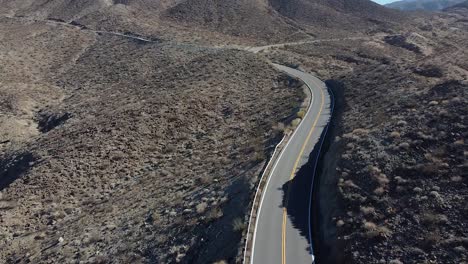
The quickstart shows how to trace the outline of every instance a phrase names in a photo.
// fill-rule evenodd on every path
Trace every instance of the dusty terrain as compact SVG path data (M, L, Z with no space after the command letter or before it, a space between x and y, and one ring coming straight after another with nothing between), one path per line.
M2 18L1 59L5 66L1 70L2 125L1 194L0 200L1 244L0 262L110 262L194 262L205 263L236 256L244 220L253 186L274 143L281 138L282 131L276 127L296 111L302 100L302 89L294 82L251 53L162 43L149 43L123 37L97 34L47 22L32 22L26 25L19 19Z
M124 32L162 39L193 43L214 44L264 44L291 41L307 38L354 35L368 32L387 31L400 26L400 22L408 20L408 16L394 10L388 9L366 0L322 0L318 1L300 0L289 1L277 0L185 0L181 1L169 0L115 0L79 1L63 0L41 1L31 0L0 0L0 14L44 20L48 19L81 25L89 29Z
M346 263L459 263L467 258L466 110L468 70L466 48L468 29L466 9L461 5L443 13L413 17L360 0L282 1L170 1L129 0L125 1L34 1L0 0L0 247L0 262L63 263L122 263L210 263L222 260L234 263L242 251L242 237L254 188L265 162L287 123L294 117L303 98L299 83L274 70L267 60L298 66L330 82L341 101L330 147L324 162L326 186L318 192L330 194L318 202L331 210L323 213L322 247L344 253L333 255ZM319 41L270 48L256 54L228 47L262 45L305 40ZM130 36L139 36L150 41L138 40Z

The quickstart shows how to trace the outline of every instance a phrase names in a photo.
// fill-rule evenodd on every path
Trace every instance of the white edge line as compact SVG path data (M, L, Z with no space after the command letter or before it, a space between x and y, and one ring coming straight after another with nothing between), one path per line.
M282 140L277 144L273 153L271 157L272 157L265 168L266 168L262 175L260 179L258 188L257 188L256 192L252 206L251 212L250 214L248 227L246 237L246 244L244 250L244 254L243 263L245 264L245 262L247 251L247 247L249 235L251 227L251 223L253 212L254 214L255 207L255 203L257 199L260 188L260 185L264 177L268 167L273 159L275 155L278 148L287 136L283 136ZM252 248L251 261L252 263L253 251L253 243L252 243ZM256 237L256 232L254 232L253 241L251 241L254 242ZM276 166L277 160L276 160L273 168L277 167ZM266 188L268 185L268 180L265 186ZM256 226L258 222L259 221L256 221ZM257 220L258 218L258 214L257 214ZM260 208L259 211L260 213Z
M260 202L257 214L254 233L252 241L252 246L250 258L250 263L253 264L254 249L255 247L256 232L258 224L259 217L261 213L262 204L265 196L266 191L268 188L271 177L269 176L263 192L261 195L262 196ZM294 131L291 137L284 148L282 150L277 160L276 158L275 164L270 173L270 176L274 172L279 160L281 160L282 155L284 154L284 150L288 147L289 144L293 139L296 133L303 124L305 122L301 122L297 128ZM246 237L246 244L244 250L244 255L243 264L245 264L247 250L249 230L250 231L251 220L253 213L255 203L259 189L257 188L256 194L249 219L248 229ZM314 97L313 91L309 85L301 78L296 75L286 72L286 74L291 75L302 80L307 87L311 93L311 97L309 101L308 111L302 120L304 120L310 113L312 108L312 104ZM259 184L263 178L265 174L266 170L265 170L261 178ZM275 148L275 152L272 154L275 154L277 147L281 144L278 144ZM304 73L306 73L296 69L292 69ZM278 69L281 71L285 72L284 70ZM284 140L284 136L280 143ZM277 69L279 68L275 66ZM279 64L272 64L277 65ZM271 163L271 158L270 161Z

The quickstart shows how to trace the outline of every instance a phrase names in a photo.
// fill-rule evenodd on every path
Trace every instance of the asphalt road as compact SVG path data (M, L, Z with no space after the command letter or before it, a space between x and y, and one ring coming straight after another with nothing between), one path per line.
M297 183L296 173L308 160L310 154L319 140L320 136L330 117L330 96L324 83L312 75L287 67L279 65L274 66L290 75L302 79L312 92L311 104L308 111L283 150L274 165L261 199L253 239L253 246L251 256L251 263L258 264L273 264L277 263L288 264L312 263L314 258L311 248L309 224L310 212L311 187L313 172L307 172L304 176L309 177L307 186L301 183ZM306 191L296 191L302 188Z

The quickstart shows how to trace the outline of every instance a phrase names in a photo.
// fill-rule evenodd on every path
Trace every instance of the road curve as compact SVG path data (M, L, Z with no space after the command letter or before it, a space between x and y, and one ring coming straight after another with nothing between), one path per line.
M308 160L310 154L319 140L322 132L330 117L330 96L324 83L310 74L284 66L274 64L275 67L289 75L299 78L307 85L312 94L311 101L308 111L280 154L274 165L261 198L256 220L250 262L252 264L273 264L277 263L288 264L312 263L314 258L311 248L309 223L310 212L311 186L312 182L309 178L309 186L303 186L306 192L296 192L297 187L292 188L296 173ZM292 203L302 204L293 209ZM314 177L310 171L307 177Z

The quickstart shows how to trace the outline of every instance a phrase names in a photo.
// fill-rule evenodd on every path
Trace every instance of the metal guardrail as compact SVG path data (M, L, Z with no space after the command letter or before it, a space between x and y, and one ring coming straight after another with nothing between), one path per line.
M276 146L274 151L260 179L254 198L254 200L252 204L252 208L250 213L248 226L245 241L244 253L243 258L243 263L246 264L246 259L252 257L247 255L248 252L251 252L250 249L252 241L251 238L250 233L253 233L255 227L252 223L256 222L257 215L256 213L258 210L259 201L262 195L263 190L266 184L267 179L268 178L264 176L270 174L272 169L271 164L273 160L277 161L276 160L278 154L278 149L284 141L290 135L285 135L282 139Z

